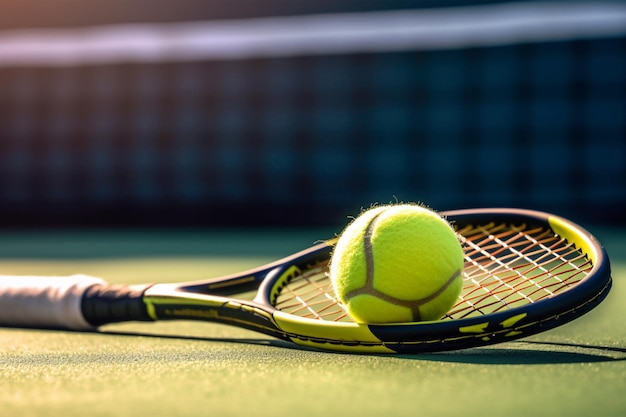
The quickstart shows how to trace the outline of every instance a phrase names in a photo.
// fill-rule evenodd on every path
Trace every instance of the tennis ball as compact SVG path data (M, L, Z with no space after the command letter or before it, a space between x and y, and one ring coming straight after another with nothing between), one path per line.
M396 204L376 207L365 211L347 226L340 235L333 250L329 272L336 296L345 305L348 312L355 321L365 323L382 323L438 320L446 314L456 302L461 292L463 277L464 253L456 234L448 222L438 214L430 209L416 204Z

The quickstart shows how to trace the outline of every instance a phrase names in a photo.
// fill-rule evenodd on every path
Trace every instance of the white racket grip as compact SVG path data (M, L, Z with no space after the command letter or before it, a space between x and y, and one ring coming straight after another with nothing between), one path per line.
M76 275L65 277L15 276L6 276L0 275L0 325L19 327L48 328L61 328L75 330L91 330L95 328L84 319L81 309L81 300L84 292L93 285L106 283L102 279L84 275Z

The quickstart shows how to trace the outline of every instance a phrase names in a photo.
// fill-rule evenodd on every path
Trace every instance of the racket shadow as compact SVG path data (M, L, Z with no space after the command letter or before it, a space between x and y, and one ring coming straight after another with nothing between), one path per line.
M396 355L405 358L442 362L488 365L535 365L589 363L622 361L626 360L626 348L566 343L530 341L516 341L494 347L473 348L465 350L415 355Z
M605 346L553 342L527 341L521 340L497 345L434 353L406 354L376 354L381 357L438 362L475 364L486 365L531 365L618 362L626 360L626 348ZM220 343L273 347L292 350L335 355L368 355L363 353L324 352L278 339L264 338L215 338L200 336L165 334L160 334L137 331L101 330L92 333L105 336L138 337ZM63 329L36 329L36 331L68 331Z
M421 354L383 354L378 356L413 360L490 365L529 365L613 362L626 360L626 348L552 342L524 341L515 341L494 347L475 348L445 352ZM107 331L98 332L104 335L184 340L203 342L230 343L246 345L263 346L328 354L335 354L364 355L351 353L325 352L308 348L277 339L251 338L216 338L197 336L171 335L132 331Z

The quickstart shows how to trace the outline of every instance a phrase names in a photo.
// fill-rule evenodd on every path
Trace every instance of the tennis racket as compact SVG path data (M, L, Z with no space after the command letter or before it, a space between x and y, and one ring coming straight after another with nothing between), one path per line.
M110 285L99 279L85 276L63 277L5 277L0 280L0 323L6 326L92 330L105 324L128 321L193 320L216 322L241 327L285 340L304 347L332 351L368 353L420 353L470 348L518 339L562 325L590 311L606 297L611 287L610 264L605 250L589 232L562 217L534 211L511 209L473 209L440 213L453 224L465 250L464 285L458 302L445 317L437 321L383 324L362 324L353 322L334 295L327 273L334 241L325 242L260 268L224 277L187 283L162 283L136 286ZM256 290L256 297L251 302L234 296Z

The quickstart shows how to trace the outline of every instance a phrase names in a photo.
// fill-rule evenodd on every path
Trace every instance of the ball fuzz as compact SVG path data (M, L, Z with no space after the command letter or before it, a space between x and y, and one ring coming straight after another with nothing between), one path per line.
M364 212L341 233L334 249L330 266L330 275L336 295L355 321L365 323L411 322L437 320L444 316L456 302L461 292L463 277L464 253L456 234L448 222L432 210L414 204L398 204L372 208Z

